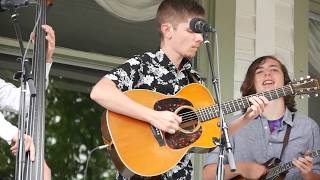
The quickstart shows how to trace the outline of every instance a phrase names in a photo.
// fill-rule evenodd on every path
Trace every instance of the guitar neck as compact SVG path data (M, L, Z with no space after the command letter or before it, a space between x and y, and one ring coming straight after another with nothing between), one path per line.
M262 96L266 97L269 101L272 100L277 99L281 97L294 94L294 92L291 85L290 84L280 88L260 93L254 94L236 99L231 101L226 102L221 104L221 109L223 113L223 114L227 114L235 112L244 109L248 108L251 104L249 100L250 97L257 96ZM196 112L197 115L202 122L215 118L220 117L220 112L219 107L218 105L214 105L212 106L206 107L198 109Z
M293 163L292 162L291 160L290 162L289 162L282 164L279 165L273 168L269 169L267 174L266 179L272 179L272 177L278 176L280 174L294 167ZM315 150L317 151L314 151L309 155L313 158L319 156L320 156L320 150Z

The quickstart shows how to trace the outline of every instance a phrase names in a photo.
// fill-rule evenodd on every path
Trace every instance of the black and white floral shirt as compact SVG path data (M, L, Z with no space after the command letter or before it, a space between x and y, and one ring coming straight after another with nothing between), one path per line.
M177 93L181 88L190 83L192 78L187 78L191 72L196 79L196 80L200 82L200 76L192 70L190 61L187 59L183 59L180 65L180 71L175 66L164 53L161 49L154 53L148 52L141 55L137 55L129 59L124 63L110 72L105 77L113 81L117 86L117 87L123 91L134 89L146 89L155 91L164 94L169 95L173 95ZM191 154L187 154L174 168L164 174L161 175L161 179L165 180L169 179L180 180L187 180L191 179L193 170L191 160ZM125 178L119 174L117 180L125 180ZM148 179L143 177L142 177L139 179Z

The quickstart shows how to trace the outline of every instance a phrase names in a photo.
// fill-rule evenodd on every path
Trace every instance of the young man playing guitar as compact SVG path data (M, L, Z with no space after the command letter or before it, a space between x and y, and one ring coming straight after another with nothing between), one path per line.
M190 61L195 55L198 48L203 41L202 33L196 33L191 30L189 25L192 18L199 17L204 17L204 9L195 0L164 0L159 6L156 19L160 36L160 49L154 52L147 52L141 55L135 56L129 59L123 64L111 71L94 86L90 95L92 99L102 106L111 111L149 123L160 130L174 135L180 129L179 125L182 121L181 117L170 111L157 111L136 102L124 94L123 91L134 89L146 89L158 92L167 95L173 95L178 92L181 88L192 82L200 81L199 75L192 70ZM191 179L192 173L191 154L186 154L177 165L165 173L151 178L154 179ZM258 114L265 105L259 100L261 104L254 102L260 98L255 97L250 100L257 105L251 113ZM148 179L145 177L141 177L136 176L130 179ZM119 174L118 179L127 179ZM155 166L151 164L147 166Z
M291 162L291 165L297 168L290 168L284 179L291 180L301 179L308 180L313 180L320 179L320 162L319 157L312 158L308 151L316 151L319 156L320 142L319 127L317 123L308 117L296 113L294 96L286 96L272 101L265 107L263 113L250 121L245 127L240 129L232 138L233 149L237 167L236 172L231 172L227 164L224 166L225 170L225 178L230 179L240 176L245 179L253 179L266 178L265 174L270 177L270 171L262 164L274 157L279 158L283 163ZM255 60L250 66L248 70L244 81L241 87L242 96L273 90L289 83L290 79L286 68L279 60L272 56L264 56ZM210 153L204 167L203 175L206 180L211 180L216 178L216 165L218 157L217 149Z

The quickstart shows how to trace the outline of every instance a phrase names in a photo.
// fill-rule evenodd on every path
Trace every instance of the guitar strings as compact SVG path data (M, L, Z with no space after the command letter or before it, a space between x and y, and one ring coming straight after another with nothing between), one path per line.
M286 95L286 93L291 92L291 89L289 85L287 85L277 89L271 91L259 93L239 98L235 100L229 101L225 103L223 103L222 108L221 106L222 111L228 113L230 109L230 112L235 112L237 109L235 105L236 104L238 104L239 109L241 109L241 105L247 105L242 108L245 108L250 106L248 99L249 98L255 96L263 96L267 98L268 98L267 95L269 95L269 100L273 100L274 98L278 98ZM213 105L206 107L197 109L196 111L190 111L179 114L182 118L183 122L187 122L200 119L204 120L208 120L217 117L219 117L219 110L217 105ZM233 108L231 107L231 103L233 104ZM239 104L239 101L243 103ZM233 102L237 101L236 102L236 103ZM235 111L232 110L234 109ZM214 116L211 115L213 114Z
M248 98L250 97L257 96L261 96L261 95L266 97L266 95L264 95L265 92L261 93L255 94L254 95L250 95L246 97L244 97L231 101L226 102L222 107L222 110L228 112L228 109L235 109L235 110L238 109L234 107L236 107L235 104L238 104L239 109L244 108L246 108L246 106L242 107L240 106L244 104L239 104L239 101L246 102L247 102L247 107L249 106L248 101L249 103ZM284 91L281 90L280 92L271 91L267 94L269 94L273 97L270 97L270 101L271 100L274 98L279 98L281 96L287 95L286 94L282 92L288 92L288 89L287 89ZM207 112L207 110L212 111L212 107L215 111L217 109L217 105L213 105L215 106L203 107L205 108L200 108L197 110L201 116L201 111ZM190 114L190 112L186 112L186 113L179 114L182 115L182 116ZM232 103L234 108L230 107L231 103ZM218 112L213 113L218 115ZM229 103L229 108L227 106ZM277 89L278 91L280 90L278 89ZM233 102L236 101L236 103ZM196 112L195 112L196 114L198 113ZM284 88L286 88L285 86Z
M233 112L235 112L237 109L235 105L236 103L238 106L238 110L240 110L241 109L241 105L243 105L242 109L250 106L250 103L248 99L249 98L255 96L263 96L267 98L269 100L271 100L279 98L285 96L289 94L293 94L294 93L291 87L291 85L288 85L269 91L255 94L244 97L239 98L235 100L228 101L222 105L221 110L225 113ZM187 122L200 119L201 120L208 120L217 117L219 117L219 113L220 113L217 105L214 105L206 107L197 109L196 111L186 112L178 115L182 117L183 123ZM232 104L234 106L231 106L231 102ZM268 98L267 94L268 96L269 94L269 99ZM240 105L239 103L240 100Z

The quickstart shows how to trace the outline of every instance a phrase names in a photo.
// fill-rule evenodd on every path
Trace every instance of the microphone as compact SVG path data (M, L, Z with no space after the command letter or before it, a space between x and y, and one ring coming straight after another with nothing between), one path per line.
M37 2L33 0L5 0L0 0L0 10L4 11L5 10L12 9L16 9L22 7L28 7L26 6L37 4Z
M197 33L212 32L216 32L216 30L209 25L208 24L204 19L196 17L196 18L191 19L190 24L190 28L193 32Z

